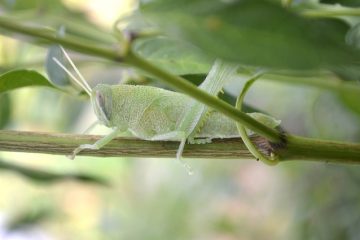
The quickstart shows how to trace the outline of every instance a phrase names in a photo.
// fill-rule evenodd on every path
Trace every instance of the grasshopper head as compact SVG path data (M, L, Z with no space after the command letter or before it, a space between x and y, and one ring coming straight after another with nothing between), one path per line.
M92 92L91 99L95 113L100 122L109 127L111 127L112 103L112 90L110 85L99 84L99 85L94 88Z

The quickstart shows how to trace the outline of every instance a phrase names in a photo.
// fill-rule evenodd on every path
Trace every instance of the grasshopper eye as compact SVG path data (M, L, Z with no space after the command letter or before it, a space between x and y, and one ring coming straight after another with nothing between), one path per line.
M103 93L99 91L96 91L96 104L101 114L103 119L107 121L105 122L109 122L111 117L111 96L107 97L105 97Z

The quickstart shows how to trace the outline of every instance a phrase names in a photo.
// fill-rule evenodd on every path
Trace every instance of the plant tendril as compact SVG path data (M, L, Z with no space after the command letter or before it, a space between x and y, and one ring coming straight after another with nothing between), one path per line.
M246 131L245 127L238 122L236 122L236 125L240 135L246 147L247 147L249 151L256 159L261 161L266 164L272 166L276 165L279 161L277 157L274 153L271 153L270 158L266 156L258 150L256 146L252 143L246 132ZM236 108L241 111L242 109L242 104L246 94L254 82L264 74L264 71L259 71L253 75L245 84L240 94L237 99L236 104Z

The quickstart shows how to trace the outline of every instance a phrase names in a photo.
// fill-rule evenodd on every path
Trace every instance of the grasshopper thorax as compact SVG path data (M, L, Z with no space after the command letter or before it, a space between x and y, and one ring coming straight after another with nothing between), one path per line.
M112 94L111 85L99 84L93 90L91 96L91 100L94 110L95 113L99 121L103 124L108 127L111 127L112 107Z

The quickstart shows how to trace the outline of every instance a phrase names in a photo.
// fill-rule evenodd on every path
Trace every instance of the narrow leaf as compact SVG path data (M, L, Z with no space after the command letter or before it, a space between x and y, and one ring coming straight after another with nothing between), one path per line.
M45 222L52 218L55 214L54 209L50 208L47 206L40 205L35 207L33 206L26 209L17 214L10 219L9 220L6 225L6 229L8 232L17 231L38 225L43 222Z
M11 100L9 95L5 93L1 94L0 92L0 129L4 128L7 124L9 122L11 114L11 109L10 104L11 106Z
M80 181L78 182L97 184L107 186L108 184L106 181L97 177L85 174L71 173L53 173L41 170L25 167L19 165L8 163L9 162L0 161L0 170L5 170L14 172L23 176L30 180L46 184L53 183L61 181L69 180Z

